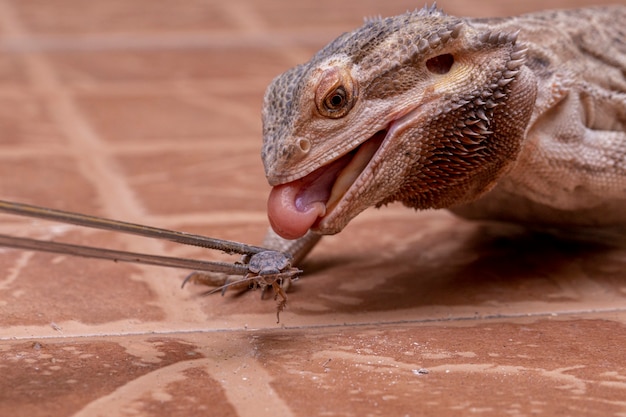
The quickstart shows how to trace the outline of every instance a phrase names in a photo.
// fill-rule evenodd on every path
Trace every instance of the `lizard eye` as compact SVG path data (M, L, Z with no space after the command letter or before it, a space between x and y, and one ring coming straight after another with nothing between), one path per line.
M322 116L337 119L346 115L352 107L353 103L353 95L344 86L340 85L329 92L324 97L320 104L318 102L318 110Z
M324 100L324 108L329 114L340 112L347 104L347 93L343 86L338 86L335 90L328 94Z
M328 71L322 79L316 93L316 106L319 114L325 117L336 119L343 117L348 114L354 104L355 98L355 84L347 74L343 74L340 70L333 69Z

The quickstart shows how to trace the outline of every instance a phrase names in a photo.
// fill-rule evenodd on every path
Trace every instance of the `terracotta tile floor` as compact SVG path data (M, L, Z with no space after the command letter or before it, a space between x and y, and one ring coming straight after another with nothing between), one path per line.
M2 249L0 256L0 416L214 415L219 416L468 416L626 416L626 249L620 246L580 243L533 235L516 228L464 222L444 212L417 213L398 207L365 212L342 233L324 240L303 266L306 273L290 292L289 305L277 326L273 300L259 301L259 292L203 297L201 287L179 288L186 271ZM396 14L415 7L415 1L320 1L304 3L285 0L163 1L0 0L0 198L19 201L259 244L267 226L265 203L268 192L260 160L260 100L271 77L304 60L336 35L359 25L363 16ZM35 220L1 216L0 232L175 256L221 257L198 249ZM551 0L516 2L450 0L439 2L450 14L491 16L513 14L545 8L591 4L596 1Z

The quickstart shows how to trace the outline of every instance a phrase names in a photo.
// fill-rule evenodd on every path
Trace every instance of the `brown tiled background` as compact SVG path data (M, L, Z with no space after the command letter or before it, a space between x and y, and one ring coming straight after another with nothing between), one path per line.
M579 242L532 234L514 227L464 222L444 212L416 213L396 206L364 213L341 234L325 239L303 266L306 273L289 294L289 304L277 326L272 299L261 301L259 292L204 297L200 287L179 288L186 271L0 249L0 416L216 415L223 416L467 416L626 416L626 249L618 245ZM411 1L270 1L0 0L0 198L259 244L267 226L265 203L268 192L260 160L260 106L264 88L275 75L306 59L334 37L361 24L363 16L397 14L422 5ZM30 219L1 216L0 233L177 256L224 257L203 250ZM595 4L593 0L500 1L450 0L438 2L451 15L501 16L555 7L572 7Z

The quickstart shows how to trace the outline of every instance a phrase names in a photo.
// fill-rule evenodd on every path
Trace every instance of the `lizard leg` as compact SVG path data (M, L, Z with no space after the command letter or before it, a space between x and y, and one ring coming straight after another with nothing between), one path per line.
M278 235L270 228L266 234L262 246L266 247L269 249L285 253L292 257L292 265L298 265L308 254L319 241L322 236L313 232L309 231L301 238L294 240L288 240L283 238Z

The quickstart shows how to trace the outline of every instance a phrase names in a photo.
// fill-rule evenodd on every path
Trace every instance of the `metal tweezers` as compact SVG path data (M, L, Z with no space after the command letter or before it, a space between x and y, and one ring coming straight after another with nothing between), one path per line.
M253 281L264 288L269 285L274 289L276 296L280 295L283 300L279 303L278 312L282 311L286 302L286 296L280 284L283 279L294 279L302 271L291 266L291 257L287 254L252 245L231 241L114 220L20 203L0 200L0 212L22 216L37 218L92 228L101 229L159 239L221 251L230 254L242 254L245 262L229 263L144 254L27 238L0 234L0 246L29 250L66 254L77 256L153 265L214 273L223 273L244 276L243 280ZM183 283L188 282L189 276Z

